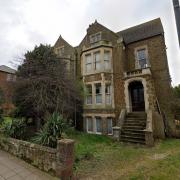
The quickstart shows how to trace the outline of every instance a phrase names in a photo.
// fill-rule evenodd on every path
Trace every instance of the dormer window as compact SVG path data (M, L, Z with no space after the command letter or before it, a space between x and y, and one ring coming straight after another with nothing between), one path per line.
M101 40L101 32L98 32L98 33L91 35L90 36L90 41L91 45L93 43L95 43Z
M139 68L141 69L149 67L148 55L147 48L148 47L144 47L140 48L137 48L135 52L136 52L136 69L140 69Z

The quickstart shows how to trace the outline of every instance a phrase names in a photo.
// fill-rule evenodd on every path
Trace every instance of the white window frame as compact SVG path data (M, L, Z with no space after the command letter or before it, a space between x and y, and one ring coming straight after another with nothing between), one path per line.
M113 118L111 117L107 117L107 134L109 135L113 135L113 127L112 129L113 125ZM108 122L110 119L111 123L112 133L109 133L109 126L108 128L109 122Z
M97 51L93 53L94 67L95 72L96 71L100 71L102 69L101 66L102 65L101 62L101 52L99 51ZM100 59L96 58L97 57L96 54L99 54L99 58ZM98 66L96 65L99 64L99 69L97 69ZM98 60L98 61L97 62L97 60Z
M92 89L92 84L87 84L86 87L87 92L88 90L87 94L88 93L86 97L86 104L88 105L92 105L93 103L93 96L92 92L93 94ZM88 103L88 97L90 97L91 95L91 103ZM91 87L91 93L89 93L88 88L88 86Z
M94 131L94 126L93 128L94 124L94 121L92 117L85 117L86 119L86 127L87 133L93 133ZM88 121L91 120L92 122L92 131L89 131L88 125Z
M86 54L85 57L85 72L88 73L92 72L93 68L93 63L92 56L89 52L89 54ZM90 70L88 70L87 65L90 65L91 69L90 67ZM90 57L90 61L88 62L86 61L88 61L87 57Z
M148 54L148 50L147 45L143 46L142 46L135 48L135 57L136 61L135 66L136 69L141 69L150 67L149 59ZM138 62L140 61L138 57L138 51L142 51L140 50L145 50L146 62L146 66L145 67L141 67L140 63Z
M105 104L107 105L111 105L112 103L112 87L111 83L106 83L105 86ZM107 96L109 96L110 101L108 104L107 101ZM106 92L106 89L108 85L109 87L109 92Z
M111 51L109 50L104 50L104 69L106 70L110 70L111 68ZM107 53L109 53L109 59L106 59L105 57L105 53L109 52ZM108 68L106 68L106 62L108 64Z
M13 77L13 75L8 73L6 77L6 81L9 81L7 82L12 81Z
M100 32L98 32L89 36L90 40L90 42L91 44L101 41L102 35L102 33Z
M95 83L95 103L98 104L102 104L103 103L103 99L102 98L103 98L102 85L103 84L99 83ZM97 85L101 85L100 87L101 89L99 94L97 94L96 93L96 87ZM99 95L100 96L101 95L101 102L99 102L101 103L97 102L97 96Z
M62 56L63 55L65 51L65 47L63 46L56 48L56 51L57 55Z
M101 135L103 130L102 124L103 126L102 122L103 124L102 119L102 117L98 116L96 116L95 119L95 133ZM101 123L100 122L101 128L101 132L97 132L97 117L99 119Z

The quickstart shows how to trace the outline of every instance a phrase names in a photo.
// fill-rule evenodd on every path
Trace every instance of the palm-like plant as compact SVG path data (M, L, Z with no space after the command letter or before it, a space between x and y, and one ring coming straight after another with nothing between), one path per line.
M62 133L67 129L68 125L66 120L64 120L63 116L58 114L59 113L54 112L47 120L47 121L43 127L37 134L38 135L33 138L33 141L39 144L55 148L57 145L57 140L61 138L62 137Z

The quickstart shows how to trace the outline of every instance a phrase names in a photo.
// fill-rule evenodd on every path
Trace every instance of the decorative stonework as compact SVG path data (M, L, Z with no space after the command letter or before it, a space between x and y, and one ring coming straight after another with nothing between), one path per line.
M125 88L124 86L125 90L124 88L125 99L126 107L127 112L132 112L132 108L130 95L129 92L129 88L128 88L130 83L134 81L138 81L142 82L144 88L144 92L145 108L146 112L148 111L149 107L149 94L147 92L147 83L145 78L139 77L135 77L130 79L129 79L125 81L125 86L124 84Z

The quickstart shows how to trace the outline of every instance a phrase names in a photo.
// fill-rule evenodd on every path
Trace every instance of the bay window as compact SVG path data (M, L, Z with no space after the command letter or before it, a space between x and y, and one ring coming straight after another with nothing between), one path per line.
M110 51L105 50L104 53L104 64L105 70L107 70L111 69L111 64Z
M93 121L92 117L86 117L87 128L87 132L93 132Z
M86 100L86 104L92 104L92 85L87 85L86 87L87 93Z
M105 103L107 104L111 104L111 84L106 84L105 89Z
M108 135L112 135L113 134L112 127L112 118L107 118L107 131Z
M102 102L102 88L101 83L97 83L99 84L95 84L95 88L96 98L96 104L101 104Z
M100 70L101 69L101 65L100 52L96 52L92 55L94 55L94 66L95 70Z
M97 117L95 118L96 122L96 132L97 134L101 134L102 132L102 121L101 117Z
M85 61L86 65L85 63L86 67L86 72L91 72L92 70L92 59L91 54L87 54L85 57Z

